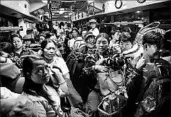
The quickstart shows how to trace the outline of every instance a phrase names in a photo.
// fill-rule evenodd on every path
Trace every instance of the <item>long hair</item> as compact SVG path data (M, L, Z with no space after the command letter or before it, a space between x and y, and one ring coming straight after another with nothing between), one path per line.
M44 59L40 56L28 55L28 57L24 58L23 63L23 74L25 78L25 82L23 88L23 92L26 92L24 93L29 94L35 96L41 96L48 100L48 101L53 107L53 100L50 99L50 95L46 92L43 85L41 84L36 83L31 80L31 75L34 65L34 61L37 60L42 60ZM51 79L48 84L54 88L52 84Z
M23 74L25 78L25 82L23 87L23 91L28 94L34 95L38 95L36 94L42 90L42 85L40 84L34 83L31 79L31 75L34 64L33 61L37 59L34 59L30 57L26 57L25 59L24 57L23 64Z

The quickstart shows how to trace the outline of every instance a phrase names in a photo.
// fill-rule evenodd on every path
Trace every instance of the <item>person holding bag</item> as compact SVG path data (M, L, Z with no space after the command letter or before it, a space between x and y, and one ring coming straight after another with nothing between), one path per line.
M122 99L125 101L127 97L126 91L125 90L123 86L124 84L124 80L122 74L119 69L119 66L122 66L122 65L118 63L114 65L109 63L109 59L112 55L113 57L115 53L111 53L108 47L109 43L109 38L107 34L105 33L100 33L96 38L96 52L95 54L88 57L87 58L87 63L84 69L86 74L87 74L90 76L94 76L94 77L96 80L96 84L92 85L91 86L90 92L88 96L87 101L85 105L85 109L86 111L90 116L91 117L104 116L104 113L102 114L101 108L101 104L104 106L103 110L108 111L106 110L110 110L104 107L105 105L104 100L101 98L106 98L106 96L115 94L114 95L112 99L108 99L108 101L113 102L110 100L114 100L114 103L110 103L110 105L118 107L118 103L116 104L114 104L116 99L120 99L121 101L120 94L122 94L124 95ZM115 113L119 112L120 107L119 109L115 110L109 109L113 112L108 112L109 113ZM89 83L94 79L88 79L90 80ZM97 111L101 111L101 113L99 116L99 112ZM116 68L117 64L118 64L118 69L116 69L117 67ZM107 112L106 112L105 115L108 115ZM115 96L118 95L118 97ZM87 64L90 63L92 64Z

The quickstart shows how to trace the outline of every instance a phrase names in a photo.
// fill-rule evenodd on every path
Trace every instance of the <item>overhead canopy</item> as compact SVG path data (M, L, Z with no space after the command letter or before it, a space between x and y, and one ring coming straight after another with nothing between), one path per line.
M25 14L13 9L8 7L1 4L0 5L0 14L3 14L8 16L15 17L19 19L24 18L22 19L26 19L36 22L41 22L40 19L30 14Z

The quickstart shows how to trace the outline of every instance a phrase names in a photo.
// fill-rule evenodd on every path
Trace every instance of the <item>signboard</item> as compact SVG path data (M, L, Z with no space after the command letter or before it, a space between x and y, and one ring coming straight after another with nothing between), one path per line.
M51 11L54 11L59 9L60 7L60 2L55 0L52 0L51 3Z

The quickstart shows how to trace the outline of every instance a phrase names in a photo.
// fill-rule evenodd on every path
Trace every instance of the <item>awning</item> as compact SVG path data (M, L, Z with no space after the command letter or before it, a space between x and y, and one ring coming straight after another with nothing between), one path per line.
M160 8L165 7L170 5L170 1L168 0L164 0L166 1L161 1L161 2L148 5L136 7L128 9L124 9L120 11L116 11L105 13L107 12L98 13L94 15L91 15L87 17L83 18L73 21L73 22L80 21L86 19L95 18L93 17L103 16L107 15L108 16L122 14L131 12L140 11L152 9Z
M40 22L42 21L38 18L30 14L29 15L27 14L22 13L18 11L8 7L1 4L0 5L0 14L1 14L13 17L20 19L22 18L23 20L24 18L30 20L34 22Z
M34 2L36 3L31 3L30 6L30 13L31 13L45 6L47 6L47 4L46 3L38 2Z

